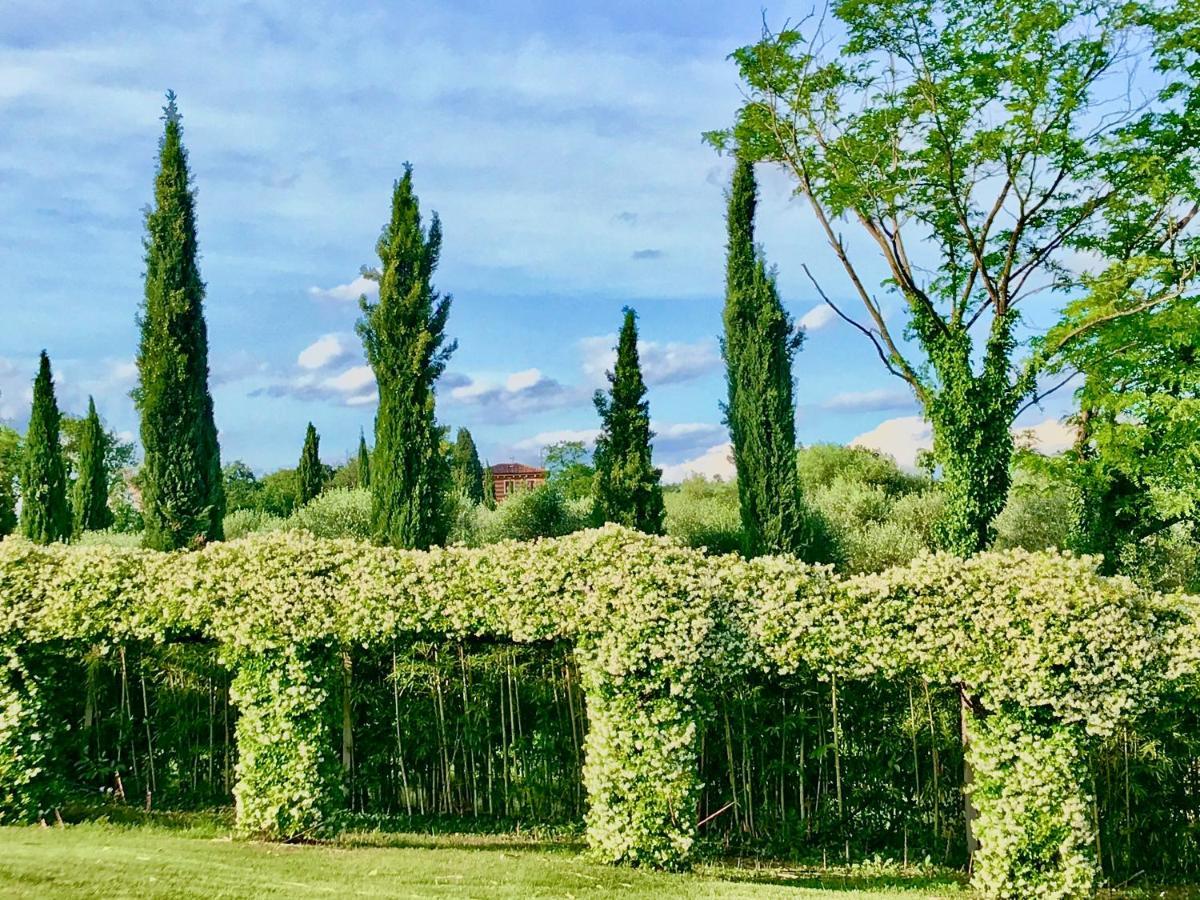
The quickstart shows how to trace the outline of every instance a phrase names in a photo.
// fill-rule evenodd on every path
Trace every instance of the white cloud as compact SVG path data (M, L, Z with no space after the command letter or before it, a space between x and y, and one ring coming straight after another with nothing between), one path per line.
M548 411L576 405L586 400L588 393L584 388L562 384L533 367L498 378L487 376L471 376L460 373L447 373L440 382L441 396L448 404L477 407L483 419L490 422L505 422L517 420Z
M798 323L801 328L808 332L821 330L833 322L836 317L835 311L828 304L822 303L810 309L802 316Z
M1034 425L1014 429L1014 434L1019 445L1047 455L1052 455L1065 451L1074 445L1078 435L1074 427L1052 418L1048 418Z
M873 429L854 438L849 445L870 448L893 457L899 465L910 470L915 469L917 451L930 449L932 445L932 426L920 416L906 416L885 420ZM1012 429L1019 444L1049 455L1061 452L1071 446L1075 438L1074 430L1054 419L1049 418L1032 426Z
M360 296L377 297L379 288L378 283L361 275L349 282L327 288L322 288L315 286L309 287L309 293L314 299L338 302L357 302Z
M932 447L932 426L920 415L894 418L883 421L872 430L859 435L850 441L850 446L858 446L872 449L894 458L899 465L910 470L916 469L916 459L918 451Z
M696 457L677 464L662 467L662 480L666 483L679 483L690 476L699 475L711 478L732 479L736 473L732 458L732 444L727 442L712 446Z
M540 383L544 377L540 370L533 368L510 374L505 381L505 389L510 392L520 392L534 387Z
M703 375L720 367L722 363L717 343L713 340L705 340L693 343L638 340L639 360L647 385L662 385L686 381ZM583 338L579 343L582 354L582 368L588 382L599 387L606 383L605 373L615 367L617 334Z
M338 362L345 361L356 349L343 334L331 333L322 336L302 350L298 356L297 362L300 367L309 370L324 368Z
M915 405L915 401L910 392L901 390L876 389L867 391L839 393L823 403L822 408L831 411L847 412L892 410L909 408Z

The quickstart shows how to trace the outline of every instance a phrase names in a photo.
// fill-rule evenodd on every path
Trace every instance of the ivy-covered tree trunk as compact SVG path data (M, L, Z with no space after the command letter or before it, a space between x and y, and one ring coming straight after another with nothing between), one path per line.
M34 383L32 413L26 436L21 485L21 507L20 522L22 534L31 541L45 544L67 540L71 537L72 522L67 496L67 483L60 438L60 415L56 400L50 362L43 350L40 357L39 371Z
M108 479L105 461L105 445L107 439L96 410L93 398L89 397L88 413L81 431L78 450L79 456L79 467L73 493L74 529L76 533L107 528L111 522L111 514L107 505Z
M994 538L993 522L1004 506L1011 481L1011 462L1014 446L1011 426L1021 394L1009 386L1010 329L1003 323L993 329L981 371L976 375L970 357L971 345L966 333L927 337L938 382L929 392L926 408L934 432L934 458L941 469L941 487L945 506L938 528L941 547L963 557L987 549Z
M745 555L752 556L765 553L798 553L805 548L806 540L796 461L792 364L803 338L782 306L773 277L754 242L754 221L757 199L757 187L752 162L738 158L728 205L727 277L722 350L726 362L728 399L724 409L733 447Z
M146 215L145 296L140 318L141 337L137 361L140 381L133 395L140 414L144 464L140 473L146 546L167 551L222 539L225 504L218 440L208 382L208 341L203 306L205 288L199 273L194 198L175 96L170 91L164 113L165 131L159 147L160 167L156 178L154 206Z
M441 501L449 479L448 462L442 447L442 433L436 422L434 386L456 344L445 342L445 327L452 299L435 291L431 280L438 263L443 230L435 212L427 233L422 224L418 199L413 191L412 167L406 163L404 175L394 186L391 217L377 243L380 269L372 274L380 283L378 303L360 299L363 316L357 327L378 384L379 400L371 475L372 524L377 540L398 547L424 549L443 542L447 528Z

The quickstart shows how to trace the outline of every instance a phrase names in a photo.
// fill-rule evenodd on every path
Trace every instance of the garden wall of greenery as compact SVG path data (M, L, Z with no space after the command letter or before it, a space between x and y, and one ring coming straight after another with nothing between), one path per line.
M31 817L56 806L89 758L88 747L106 744L130 767L148 791L158 780L214 797L231 784L239 831L273 839L303 839L335 828L341 809L386 810L389 803L435 811L495 809L568 820L584 805L587 839L596 854L611 861L669 867L687 864L704 821L715 816L712 777L728 778L735 807L720 820L755 830L754 817L782 816L789 786L752 747L786 748L797 719L828 713L836 780L818 777L844 821L851 798L842 794L847 712L869 729L873 696L883 732L899 696L909 720L928 718L934 765L923 777L916 736L911 739L916 798L872 780L878 808L924 802L947 835L957 781L937 762L949 698L968 709L966 757L977 814L974 883L989 896L1076 896L1093 890L1101 857L1096 752L1174 697L1191 695L1200 663L1197 598L1146 593L1127 579L1099 577L1090 559L1012 551L974 557L928 556L881 574L846 577L786 558L709 557L666 540L608 527L551 540L414 553L284 531L172 554L103 546L39 547L10 539L0 548L0 817ZM435 734L410 733L401 710L412 702L402 674L432 665L462 678L437 678ZM154 691L186 690L204 730L157 722L158 753L152 747L145 659L160 667ZM443 728L456 715L481 751L450 758ZM99 693L118 692L119 723L102 721ZM541 695L544 721L530 721L527 702L531 684ZM405 767L418 740L437 764ZM809 706L805 698L820 690L832 703ZM132 722L147 723L144 742L129 731ZM769 707L772 715L746 726L746 717ZM803 791L800 810L823 808ZM518 689L513 671L536 670ZM387 718L354 712L393 708Z

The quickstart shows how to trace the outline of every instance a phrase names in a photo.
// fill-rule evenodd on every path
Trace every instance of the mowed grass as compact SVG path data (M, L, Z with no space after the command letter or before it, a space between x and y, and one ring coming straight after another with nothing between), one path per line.
M442 835L377 833L348 836L331 844L285 845L233 840L226 829L207 823L169 827L155 824L127 825L96 822L58 827L0 827L0 898L149 898L350 897L601 898L791 898L795 900L970 896L953 878L924 878L897 872L836 871L706 865L689 874L673 874L598 865L588 861L576 843L526 840L517 835Z

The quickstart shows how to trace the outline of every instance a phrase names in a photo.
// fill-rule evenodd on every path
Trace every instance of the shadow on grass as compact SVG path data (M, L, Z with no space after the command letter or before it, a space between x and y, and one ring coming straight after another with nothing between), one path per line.
M567 858L578 857L587 849L578 825L532 827L519 821L478 820L470 818L345 815L339 821L339 831L331 837L302 843L351 851L358 849L439 850L547 853ZM954 870L927 866L906 866L886 861L863 862L843 867L724 856L703 853L695 868L697 875L726 882L821 890L876 892L891 891L940 896L965 890L966 876ZM226 807L182 812L165 810L148 812L135 805L115 803L95 804L79 803L62 809L64 823L153 830L193 837L229 837L235 828L233 809Z

